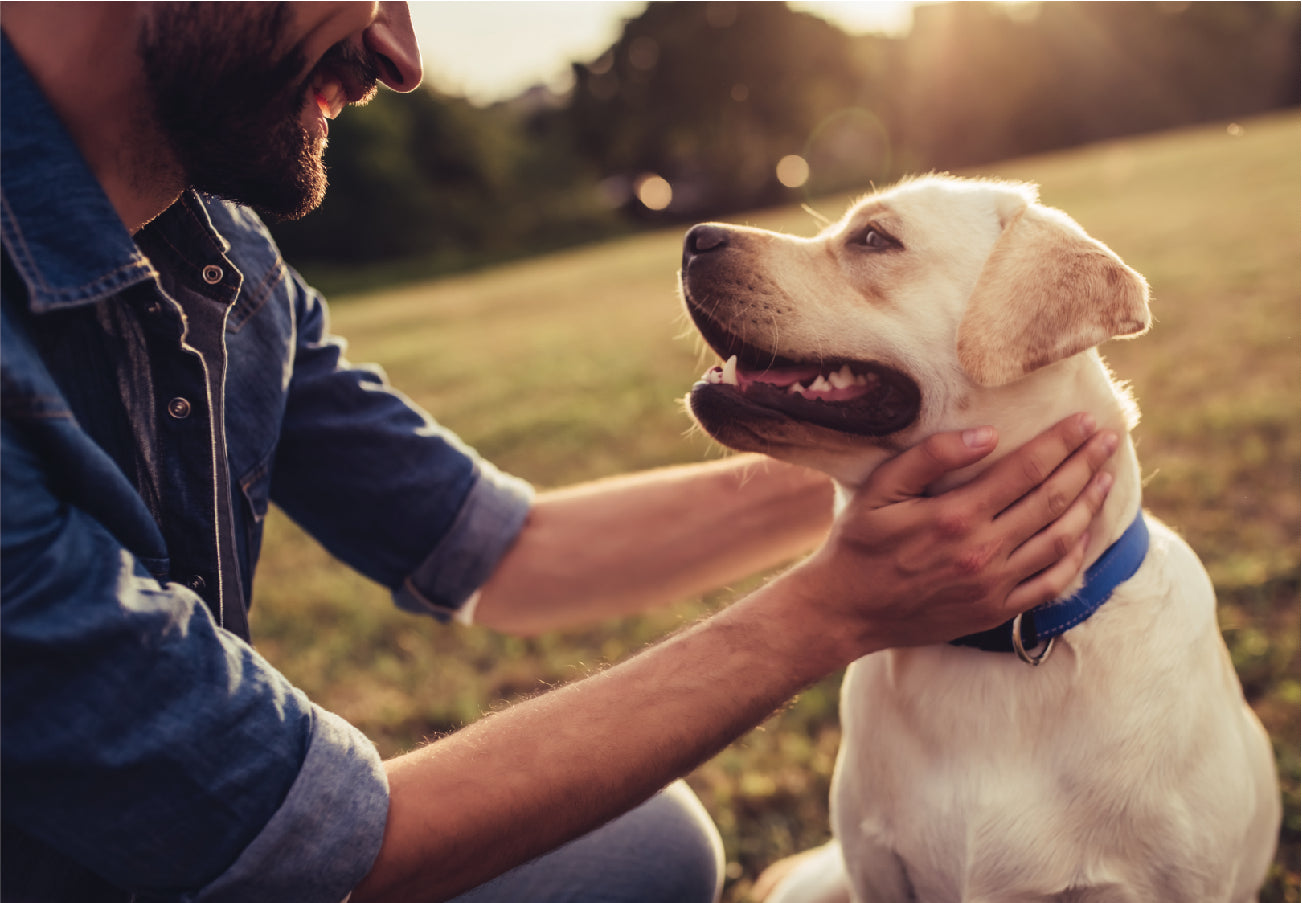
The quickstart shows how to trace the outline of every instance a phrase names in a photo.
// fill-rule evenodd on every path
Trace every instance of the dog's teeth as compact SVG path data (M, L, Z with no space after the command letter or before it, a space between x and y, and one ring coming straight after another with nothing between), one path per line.
M809 391L819 393L831 392L832 386L824 376L820 375L809 387Z
M721 373L720 381L724 384L735 386L738 384L737 375L737 356L733 354L723 366Z
M797 382L790 385L788 390L789 394L804 395L806 390L804 386Z
M841 369L828 375L828 380L832 387L839 389L845 389L855 384L855 377L848 365L844 365Z

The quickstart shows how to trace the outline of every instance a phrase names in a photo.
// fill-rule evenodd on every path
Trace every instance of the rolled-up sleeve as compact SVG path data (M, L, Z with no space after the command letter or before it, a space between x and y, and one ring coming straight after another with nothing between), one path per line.
M395 594L396 603L405 610L432 615L443 621L453 616L485 581L512 543L525 522L532 497L532 487L502 473L484 462L480 462L479 470L451 528L428 556L402 584Z
M116 885L155 900L338 903L366 873L379 849L387 815L387 786L378 753L360 732L316 706L245 643L218 627L199 598L183 588L160 584L95 519L51 493L42 477L38 457L6 432L0 493L0 603L0 727L4 740L0 784L5 822Z
M314 710L314 728L303 765L285 800L257 837L246 847L232 866L198 895L195 903L281 903L288 900L342 900L374 863L387 816L387 781L375 748L347 722L320 708Z
M526 482L501 472L389 383L380 367L352 365L345 357L346 342L329 334L327 309L317 294L300 283L296 302L297 340L294 366L272 480L271 498L338 558L389 589L399 607L447 620L468 600L492 572L526 522L534 492Z

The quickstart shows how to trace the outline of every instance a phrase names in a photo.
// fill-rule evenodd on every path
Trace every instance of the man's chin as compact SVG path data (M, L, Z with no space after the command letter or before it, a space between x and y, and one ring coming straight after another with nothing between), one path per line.
M217 179L195 178L192 183L196 189L246 205L269 221L278 222L301 219L320 205L326 193L327 179L322 153L325 142L319 141L314 149L302 149L274 169L248 170L237 175L227 168Z

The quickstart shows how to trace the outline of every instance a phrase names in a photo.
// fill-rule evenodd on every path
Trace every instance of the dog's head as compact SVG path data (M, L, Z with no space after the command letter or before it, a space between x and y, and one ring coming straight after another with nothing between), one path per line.
M1112 338L1141 334L1149 325L1147 286L1143 278L1061 212L1039 205L1033 186L932 176L909 181L856 203L840 222L809 239L743 227L703 223L687 233L680 282L687 309L706 342L725 360L692 388L689 405L698 422L722 444L820 467L845 482L858 482L882 459L938 430L964 425L960 411L989 416L976 401L1025 383L1037 373Z

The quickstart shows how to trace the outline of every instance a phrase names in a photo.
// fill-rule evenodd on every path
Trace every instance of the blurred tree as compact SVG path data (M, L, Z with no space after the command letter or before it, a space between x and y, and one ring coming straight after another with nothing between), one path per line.
M332 123L326 158L330 187L320 208L300 221L270 225L286 256L295 261L316 260L338 265L421 258L426 272L439 272L594 238L620 228L612 208L599 198L595 179L569 145L567 136L547 129L509 105L480 109L465 99L423 89L403 97L383 90L364 108L351 109Z
M289 257L348 266L364 261L419 259L423 275L563 246L625 229L637 221L700 218L892 180L905 173L967 166L1129 134L1297 105L1299 92L1299 2L1075 2L1023 3L955 2L918 5L912 31L903 37L849 36L825 21L778 3L711 2L651 2L598 59L573 65L574 87L566 98L539 87L488 109L428 88L402 98L383 91L370 105L333 121L327 158L332 186L322 207L303 221L272 226ZM651 174L660 194L638 202L638 186ZM776 172L786 157L784 182Z
M784 195L774 171L782 156L804 153L821 126L840 114L863 113L865 122L874 120L872 97L882 86L852 39L820 18L793 11L782 3L651 3L643 15L626 23L622 36L610 51L591 64L574 66L575 86L567 112L578 150L594 161L630 202L637 177L650 172L667 179L673 190L670 214L689 215L775 201ZM870 174L863 158L856 160L859 180Z
M1202 3L1064 2L1019 4L949 3L919 7L901 60L898 79L905 102L898 119L904 142L931 166L956 167L1195 122L1246 115L1297 103L1299 26L1298 3L1206 2Z

